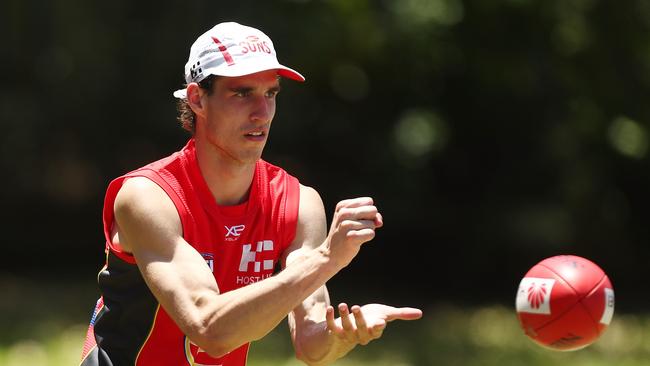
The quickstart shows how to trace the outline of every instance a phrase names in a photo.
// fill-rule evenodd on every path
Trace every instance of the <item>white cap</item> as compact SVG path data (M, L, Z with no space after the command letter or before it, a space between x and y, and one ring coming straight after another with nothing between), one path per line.
M201 81L210 75L217 75L231 77L242 76L268 70L277 70L278 75L302 82L305 78L300 73L279 63L271 39L260 30L233 22L227 22L218 24L197 38L191 47L188 61L185 66L185 80L187 84ZM179 89L172 94L177 98L186 98L186 89Z

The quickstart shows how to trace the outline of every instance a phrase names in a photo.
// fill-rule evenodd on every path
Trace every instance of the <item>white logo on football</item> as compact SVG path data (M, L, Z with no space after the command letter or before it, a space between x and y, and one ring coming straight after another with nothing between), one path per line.
M602 316L599 322L606 325L609 325L613 316L614 311L615 299L613 290L609 288L604 288L605 298L605 308Z
M540 314L551 314L550 303L551 294L555 281L554 279L528 277L524 277L520 283L516 298L516 306L517 312Z

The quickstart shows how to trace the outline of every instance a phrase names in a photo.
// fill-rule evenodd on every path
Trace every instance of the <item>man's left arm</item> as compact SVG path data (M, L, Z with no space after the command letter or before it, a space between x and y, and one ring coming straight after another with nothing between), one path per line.
M420 318L422 313L419 309L409 308L397 308L380 304L354 305L350 307L344 303L338 305L339 318L335 318L335 309L331 306L327 289L324 284L292 311L288 317L291 334L297 358L310 365L327 365L344 356L359 344L364 345L375 339L380 338L388 322L398 319L411 320ZM326 216L320 195L312 188L301 185L299 215L295 239L286 252L283 261L283 266L289 266L300 259L302 253L316 248L326 240Z

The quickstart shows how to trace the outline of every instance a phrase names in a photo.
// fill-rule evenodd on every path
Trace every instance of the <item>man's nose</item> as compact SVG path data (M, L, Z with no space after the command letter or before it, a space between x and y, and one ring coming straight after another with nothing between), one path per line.
M275 109L275 101L264 96L255 98L254 107L251 113L251 120L258 122L267 122L271 121L274 115Z

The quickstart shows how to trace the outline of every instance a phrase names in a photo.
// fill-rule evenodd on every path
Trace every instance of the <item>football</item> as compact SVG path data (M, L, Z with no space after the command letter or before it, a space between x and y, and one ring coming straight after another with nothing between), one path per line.
M516 311L521 326L525 334L539 345L558 351L573 351L589 346L601 336L611 322L614 312L614 290L609 278L600 267L588 259L573 255L558 255L543 260L535 265L528 271L520 282L516 297Z

